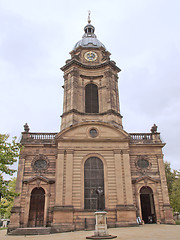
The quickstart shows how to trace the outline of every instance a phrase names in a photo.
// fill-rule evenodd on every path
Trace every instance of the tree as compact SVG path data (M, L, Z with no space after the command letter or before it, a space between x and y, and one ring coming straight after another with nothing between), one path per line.
M172 193L172 186L176 178L176 170L172 170L169 162L166 161L164 164L165 164L165 171L167 183L169 195L170 197Z
M168 189L169 193L170 203L172 207L174 212L180 212L180 172L179 172L176 170L172 170L169 162L165 162L165 170L167 182Z
M175 180L172 185L172 193L170 197L172 207L173 207L174 212L180 212L180 172L178 172Z
M14 201L14 197L12 197L12 198L8 200L5 198L1 198L0 207L0 216L3 218L10 218L11 210L13 206ZM15 193L14 195L16 195L15 190L16 190L16 178L13 178L13 179L9 181L8 188L8 189L11 193Z
M4 134L0 134L0 198L7 199L5 200L11 201L16 194L15 192L11 190L8 186L10 180L4 180L3 174L8 174L6 175L12 176L15 171L16 173L16 170L10 168L10 166L11 166L16 162L20 152L21 147L20 143L18 143L16 142L16 138L15 136L12 140L12 142L8 142L9 135Z

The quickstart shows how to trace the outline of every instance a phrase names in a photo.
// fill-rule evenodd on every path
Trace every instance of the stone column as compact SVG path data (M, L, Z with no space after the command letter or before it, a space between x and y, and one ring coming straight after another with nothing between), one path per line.
M47 218L49 203L49 197L50 193L46 193L45 196L45 200L44 213L44 227L46 227L47 222Z
M135 190L136 203L137 211L137 216L138 216L142 219L141 207L140 194L138 191L138 186L135 182L134 186Z

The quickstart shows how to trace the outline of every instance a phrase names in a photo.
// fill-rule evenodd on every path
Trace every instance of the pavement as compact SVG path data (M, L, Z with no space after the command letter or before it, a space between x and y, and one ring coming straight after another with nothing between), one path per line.
M108 229L110 235L115 235L118 237L114 239L121 240L150 240L148 239L155 240L180 240L180 225L164 225L153 224L149 225L145 225L137 227L112 228ZM33 240L86 240L86 237L94 234L94 231L79 231L73 232L59 233L47 235L25 236L14 236L8 235L6 234L6 230L0 230L0 240Z

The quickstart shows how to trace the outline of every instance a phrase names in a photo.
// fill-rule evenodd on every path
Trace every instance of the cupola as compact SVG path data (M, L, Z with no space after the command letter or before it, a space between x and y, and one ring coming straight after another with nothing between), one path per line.
M85 32L81 40L76 43L73 49L74 50L75 50L79 47L82 46L80 47L87 48L99 48L101 47L105 49L106 51L106 47L99 41L94 33L95 32L95 28L92 24L91 26L90 14L88 18L88 23L84 28L84 32Z

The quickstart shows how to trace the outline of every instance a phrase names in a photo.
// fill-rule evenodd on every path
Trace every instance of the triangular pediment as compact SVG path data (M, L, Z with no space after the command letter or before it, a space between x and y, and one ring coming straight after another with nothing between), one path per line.
M112 141L129 141L129 136L127 132L118 127L116 127L108 123L101 122L97 122L89 121L90 122L85 122L78 124L72 126L65 129L58 134L57 133L56 140L67 140L65 139L78 140L101 141L109 139ZM95 137L94 138L91 134L91 130L94 129L95 129L97 133L97 136Z
M55 183L55 180L54 179L50 179L46 177L42 176L36 176L34 177L33 177L23 181L25 183L29 183L34 182L38 180L42 181L46 183L53 184L51 183Z
M156 183L160 182L160 180L153 178L149 176L142 176L138 178L132 180L132 183L148 183L146 182L151 183Z

